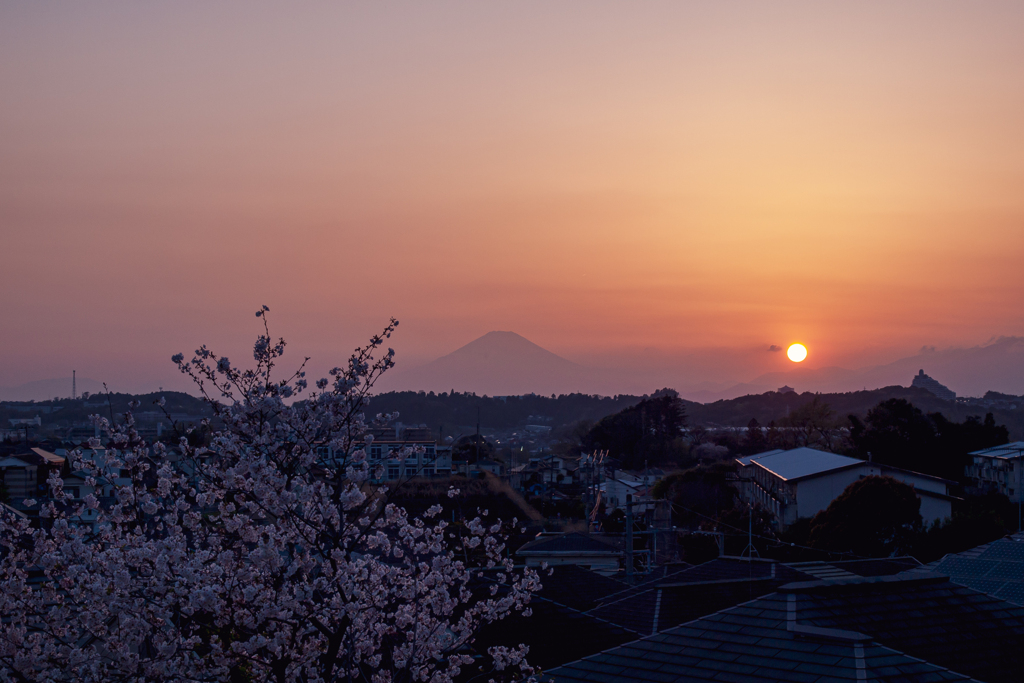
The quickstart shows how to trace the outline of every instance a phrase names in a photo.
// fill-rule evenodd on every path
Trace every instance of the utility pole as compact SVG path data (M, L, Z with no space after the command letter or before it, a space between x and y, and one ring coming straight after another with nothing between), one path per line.
M72 398L73 400L77 398L76 381L76 370L73 370L73 385Z
M752 531L753 509L752 504L748 504L748 544L741 554L741 558L745 554L749 553L748 560L751 560L756 553L759 557L760 556L752 542Z
M626 582L629 586L633 584L634 563L633 558L633 531L632 494L626 494L626 541L625 556L626 564L625 568L626 574Z
M476 438L475 443L476 449L476 462L479 463L480 457L480 408L478 405L478 417L476 425Z

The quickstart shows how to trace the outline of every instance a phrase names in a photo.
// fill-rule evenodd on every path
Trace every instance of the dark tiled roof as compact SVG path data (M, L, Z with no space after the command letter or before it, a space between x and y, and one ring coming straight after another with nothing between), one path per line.
M516 614L483 627L476 636L475 647L481 651L492 645L513 646L523 644L530 646L528 660L531 665L548 669L621 644L636 639L636 634L610 623L536 595L530 602L531 616L526 617Z
M576 532L570 532L555 536L541 536L525 544L518 549L517 554L543 553L563 553L598 552L612 554L621 552L610 545L596 539L591 536Z
M639 586L663 581L681 572L691 569L694 565L683 562L660 565L654 568L650 573L636 576L635 585Z
M901 557L899 558L873 559L838 561L824 561L789 563L790 567L804 573L823 580L847 578L858 576L864 577L893 575L920 567L920 563L912 557Z
M551 680L558 681L584 681L600 683L721 681L762 683L780 681L799 683L869 680L891 683L970 680L964 676L893 650L859 635L806 627L799 632L791 626L802 626L799 618L790 620L790 599L788 595L775 593L686 624L565 665L548 672Z
M628 583L624 570L620 570L611 577L621 582L620 593L629 590L635 590L643 586L650 587L656 584L666 581L682 572L691 569L695 566L684 562L680 562L656 566L651 572L644 574L639 573L634 574L632 587Z
M1017 534L1011 537L1001 539L955 555L949 555L927 566L930 570L949 576L952 581L981 592L989 594L1016 605L1024 605L1024 534Z
M594 609L589 614L622 626L640 635L651 635L694 619L750 600L774 591L779 584L764 580L735 580L727 581L648 589Z
M542 588L538 595L544 598L578 610L585 611L594 607L605 597L628 588L623 582L602 575L583 567L572 565L556 565L540 572Z
M948 581L945 577L916 572L905 575L921 578L899 580L901 577L885 577L806 584L792 584L781 589L795 594L800 619L814 626L841 629L864 633L886 646L991 683L1019 682L1024 668L1024 609Z
M622 626L642 635L648 635L772 592L785 583L813 578L779 563L735 558L719 558L703 564L671 574L658 581L654 581L613 594L602 600L589 614Z
M832 562L834 566L859 576L866 577L892 575L921 566L920 562L912 557L897 557L899 558L852 560Z

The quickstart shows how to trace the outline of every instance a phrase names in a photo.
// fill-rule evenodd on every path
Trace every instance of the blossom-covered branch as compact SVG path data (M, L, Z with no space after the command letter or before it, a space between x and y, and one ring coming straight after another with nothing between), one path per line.
M108 438L71 455L88 484L111 494L75 502L64 495L60 477L50 477L51 495L40 503L38 529L25 518L4 514L0 526L0 681L400 681L454 681L470 663L493 678L523 678L531 675L522 646L493 647L482 653L470 647L480 625L523 611L540 582L534 572L513 567L503 542L515 521L487 523L485 514L453 524L441 518L438 504L416 518L388 500L387 487L377 484L367 455L368 427L362 414L375 381L394 364L394 351L381 349L398 324L395 320L340 366L309 387L303 367L279 381L273 375L285 348L284 340L272 341L264 307L258 314L265 326L253 348L254 368L240 369L203 346L187 361L180 353L172 361L193 379L214 410L205 439L182 437L176 447L145 443L136 430L131 409L118 421L94 417Z

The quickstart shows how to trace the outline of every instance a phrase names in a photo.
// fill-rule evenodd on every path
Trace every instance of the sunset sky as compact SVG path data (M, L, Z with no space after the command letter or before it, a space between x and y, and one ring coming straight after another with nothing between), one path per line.
M767 347L805 342L810 366L861 367L915 353L924 345L973 347L999 335L1024 335L1024 3L818 3L665 2L347 3L2 3L0 7L0 387L72 373L130 391L178 385L169 357L204 343L241 359L259 330L253 311L268 304L274 331L321 368L336 364L392 316L402 321L394 343L401 363L423 363L492 330L512 330L566 358L595 365L692 361L694 379L743 380L789 363Z

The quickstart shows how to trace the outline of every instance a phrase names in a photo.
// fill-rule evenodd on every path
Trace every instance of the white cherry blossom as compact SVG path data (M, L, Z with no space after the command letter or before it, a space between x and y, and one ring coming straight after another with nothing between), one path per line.
M438 504L416 518L388 501L388 489L371 484L363 408L376 379L394 365L394 351L379 352L398 324L394 322L308 392L304 366L281 380L274 373L286 342L272 341L262 307L263 332L254 346L255 367L243 371L203 346L188 360L180 353L172 361L193 379L214 410L214 419L181 436L177 450L142 442L130 411L116 422L95 417L108 442L103 458L89 459L80 450L71 457L98 493L77 501L65 497L59 475L50 477L51 496L38 502L42 529L10 513L0 518L0 681L339 681L343 680L447 682L470 676L510 680L531 677L524 647L514 644L477 651L472 640L480 626L526 608L540 581L534 571L514 568L503 541L517 521L493 522L483 513L471 520L446 521ZM125 472L131 484L116 485ZM86 522L86 510L99 512Z

